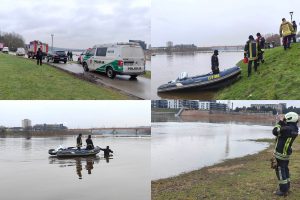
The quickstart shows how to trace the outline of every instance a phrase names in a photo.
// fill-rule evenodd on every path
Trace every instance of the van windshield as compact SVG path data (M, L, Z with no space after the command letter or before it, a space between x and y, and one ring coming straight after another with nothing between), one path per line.
M142 48L141 47L131 46L123 46L121 52L121 56L125 58L144 58L144 53Z

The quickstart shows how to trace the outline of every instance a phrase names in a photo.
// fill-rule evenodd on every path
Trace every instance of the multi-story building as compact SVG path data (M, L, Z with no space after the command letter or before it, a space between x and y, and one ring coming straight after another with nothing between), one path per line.
M183 107L188 109L199 110L217 110L226 111L229 109L228 108L227 104L219 103L218 103L215 101L208 101L190 100L152 100L151 102L152 108L164 108L175 109L179 109Z
M166 44L167 49L168 48L172 48L173 46L173 42L172 41L168 41Z
M50 131L61 130L65 130L68 128L62 124L37 124L33 126L33 130L36 131Z
M274 109L280 114L282 114L284 109L286 108L286 103L280 103L278 104L251 104L251 107L253 107L257 109L258 110L260 110L264 108L269 108Z
M23 129L27 129L31 127L31 120L27 119L23 119L22 121L22 125Z

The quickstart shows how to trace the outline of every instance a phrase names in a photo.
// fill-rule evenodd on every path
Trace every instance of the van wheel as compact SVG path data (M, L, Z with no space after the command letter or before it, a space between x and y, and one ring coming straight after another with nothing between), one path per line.
M112 68L110 67L108 67L106 71L106 73L109 78L114 79L116 75Z
M83 66L85 72L88 72L89 70L87 63L84 63Z

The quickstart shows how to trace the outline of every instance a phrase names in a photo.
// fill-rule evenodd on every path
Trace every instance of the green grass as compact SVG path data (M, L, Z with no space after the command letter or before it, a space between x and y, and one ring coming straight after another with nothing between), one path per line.
M142 76L149 79L151 79L151 71L146 71L146 73Z
M227 199L234 200L245 199L258 200L285 199L283 198L276 198L272 193L277 189L277 179L274 170L270 168L270 163L269 161L272 155L274 145L271 145L269 148L257 154L229 160L227 160L223 163L208 167L168 179L164 179L152 182L152 200L184 200L213 199ZM291 157L290 166L291 176L292 180L291 185L291 191L287 198L290 200L295 200L300 199L300 145L300 141L298 138L293 145L293 153ZM270 142L270 140L260 140L262 141L266 141Z
M67 73L54 68L45 64L42 66L37 66L35 60L23 59L10 55L0 54L0 99L9 99L20 100L18 99L29 100L33 99L42 100L52 99L59 100L67 99L71 100L76 99L127 99L130 98L117 92L79 79L74 77Z
M291 100L300 99L300 93L298 87L300 83L300 58L300 44L299 43L295 44L292 44L292 48L284 52L283 47L280 47L268 50L265 51L265 63L260 65L258 69L258 73L254 73L254 68L252 71L252 75L248 80L247 75L247 65L241 61L237 64L242 68L242 79L237 82L229 87L219 91L215 97L215 99L228 99L232 100L237 99L251 100L272 99L277 100L275 99L285 100L283 99Z

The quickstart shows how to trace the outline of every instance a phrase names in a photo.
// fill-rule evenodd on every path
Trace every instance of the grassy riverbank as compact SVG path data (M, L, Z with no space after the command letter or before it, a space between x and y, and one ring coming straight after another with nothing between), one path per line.
M269 148L257 154L234 159L226 160L225 162L209 167L204 168L172 178L164 179L152 182L152 200L189 200L212 199L228 199L232 200L249 199L253 200L284 199L282 198L277 198L272 193L276 190L277 184L277 180L274 171L270 167L270 160L274 146L273 143ZM287 199L292 200L300 199L300 158L300 139L295 141L293 148L293 154L291 158L290 167L292 182L291 191ZM258 142L274 142L270 140L259 140Z
M247 99L251 100L268 99L278 99L282 100L287 99L300 99L300 95L299 91L297 87L300 83L300 76L298 76L300 72L300 62L299 58L300 54L300 44L299 43L295 44L292 44L292 48L284 52L283 47L280 47L268 50L265 51L265 58L266 62L260 65L258 69L258 73L254 73L254 69L251 77L247 79L247 65L242 62L237 63L242 69L242 79L237 82L229 87L219 91L215 97L215 99Z
M42 66L37 66L34 60L20 58L11 55L7 55L0 53L0 99L12 99L16 100L21 99L25 100L36 99L58 99L56 100L65 99L113 99L128 99L129 97L121 94L116 91L107 88L101 87L74 77L66 73L45 64Z
M151 79L151 71L146 71L144 75L142 76L149 79Z

